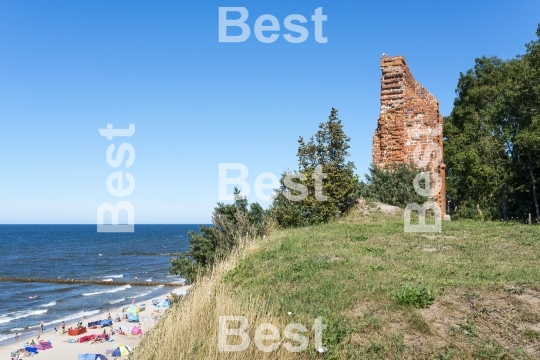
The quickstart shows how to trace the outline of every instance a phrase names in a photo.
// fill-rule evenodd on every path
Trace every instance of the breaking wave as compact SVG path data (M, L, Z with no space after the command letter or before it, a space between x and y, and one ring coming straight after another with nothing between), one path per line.
M19 311L5 314L1 316L0 317L0 324L4 323L8 323L14 320L15 320L35 315L39 315L43 314L47 312L47 309L42 309L38 310L33 310Z
M118 287L108 290L101 291L89 293L84 293L81 295L86 296L92 296L107 293L113 293L131 288L131 286L129 285L124 285L126 286L122 286Z

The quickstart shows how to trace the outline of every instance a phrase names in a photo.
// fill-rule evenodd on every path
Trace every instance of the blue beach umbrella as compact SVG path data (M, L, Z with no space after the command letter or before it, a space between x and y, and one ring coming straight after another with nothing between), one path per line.
M104 355L98 354L79 354L78 356L78 360L108 360Z

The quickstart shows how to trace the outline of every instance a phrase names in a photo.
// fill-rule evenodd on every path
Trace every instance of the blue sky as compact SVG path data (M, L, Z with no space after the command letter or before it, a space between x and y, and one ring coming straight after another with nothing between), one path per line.
M362 176L370 165L372 137L379 111L380 54L404 55L416 79L439 99L442 115L450 114L459 73L473 67L476 56L494 55L507 59L524 52L524 44L534 39L540 12L538 1L384 1L317 1L211 0L207 1L2 1L0 12L0 223L95 223L97 206L105 202L129 201L134 207L136 223L208 223L218 198L218 163L242 163L250 170L247 180L252 186L258 174L265 172L278 174L296 167L297 136L308 137L317 131L318 124L326 120L332 106L338 109L346 132L351 138L350 154ZM301 44L289 44L282 36L272 44L261 44L252 33L257 16L272 13L281 23L289 14L300 14L309 19L319 6L328 17L322 29L329 42L322 44L315 41L312 21L305 24L310 36ZM106 179L113 172L127 169L108 166L105 156L108 145L127 141L135 148L136 160L129 170L137 182L133 193L121 199L107 192ZM218 7L246 7L252 37L241 43L218 43ZM137 130L132 137L110 141L100 136L98 130L110 123L121 129L134 122ZM250 199L257 200L252 189Z

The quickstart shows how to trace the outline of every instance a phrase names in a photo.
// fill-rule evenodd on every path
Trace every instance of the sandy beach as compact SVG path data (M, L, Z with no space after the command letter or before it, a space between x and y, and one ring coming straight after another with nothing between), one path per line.
M127 332L125 336L116 334L111 337L115 340L111 342L102 342L93 344L89 341L82 343L69 343L64 341L71 339L78 339L83 336L103 334L104 328L90 329L88 327L86 333L76 336L70 336L67 334L61 335L60 323L52 325L49 325L41 336L39 341L50 341L52 348L40 351L31 357L40 360L66 360L77 359L79 354L85 354L85 353L105 355L109 359L114 358L106 353L106 350L116 348L118 344L130 345L132 349L136 347L141 337L140 335L132 335ZM140 324L143 334L151 329L157 322L152 320L152 315L159 317L166 311L166 308L159 308L152 305L153 301L158 299L165 300L167 295L165 295L142 301L135 300L135 305L139 307L144 305L145 309L139 313ZM19 349L24 348L24 344L33 340L37 342L35 336L32 338L20 338L16 341L0 347L0 360L4 360L11 359L11 353ZM105 311L89 316L85 319L74 319L66 323L66 330L72 327L76 327L77 323L82 321L84 327L90 322L107 319L109 311ZM114 330L120 326L124 328L131 328L135 326L139 326L137 323L131 323L126 320L119 322L113 322ZM114 320L117 314L122 316L122 309L129 305L124 305L121 307L111 308L110 313ZM189 285L171 289L171 293L184 293L189 289ZM110 334L110 328L106 327L107 334ZM53 331L55 326L58 330L57 332Z

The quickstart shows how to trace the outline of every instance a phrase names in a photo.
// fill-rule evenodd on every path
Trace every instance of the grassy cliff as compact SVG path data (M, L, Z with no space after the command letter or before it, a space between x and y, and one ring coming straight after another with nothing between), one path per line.
M482 359L501 358L532 359L540 357L540 266L540 227L520 224L464 221L444 222L442 234L403 233L403 216L392 216L356 209L345 218L324 225L277 231L267 238L252 241L214 269L213 273L198 283L188 297L174 307L144 339L134 355L133 359L287 359L336 358L391 359ZM282 334L286 324L301 323L307 328L308 348L301 353L291 353L281 346L275 351L267 353L259 350L253 341L244 352L220 352L218 348L218 317L223 316L246 316L249 324L247 332L252 340L258 324L273 323ZM323 345L328 349L322 354L315 349L313 325L316 317L321 317L327 326L323 333ZM239 343L239 338L230 337L229 344Z

